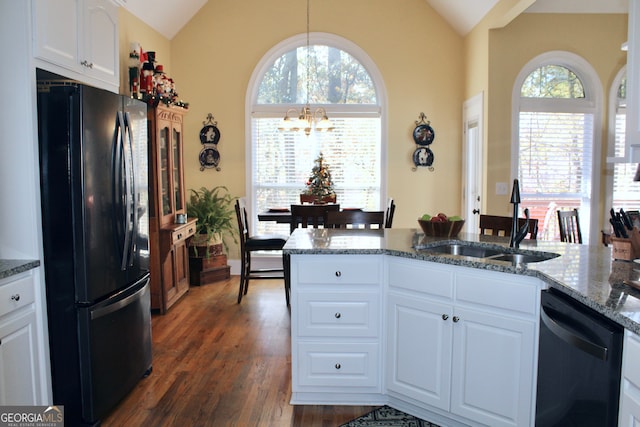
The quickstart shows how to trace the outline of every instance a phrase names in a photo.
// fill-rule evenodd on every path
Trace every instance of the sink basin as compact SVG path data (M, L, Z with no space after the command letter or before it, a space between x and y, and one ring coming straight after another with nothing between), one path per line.
M452 243L448 243L444 244L421 248L421 249L440 253L455 255L466 256L478 258L486 258L492 256L503 254L503 251L484 247Z
M515 263L513 264L532 263L545 261L558 257L558 254L543 253L539 254L521 253L504 253L502 254L496 255L488 257L489 259L499 261L505 261Z
M558 257L560 254L544 252L524 251L521 252L514 249L502 247L489 247L458 243L444 243L432 245L418 245L413 248L420 250L445 254L462 256L485 259L485 260L509 262L515 265L546 261Z

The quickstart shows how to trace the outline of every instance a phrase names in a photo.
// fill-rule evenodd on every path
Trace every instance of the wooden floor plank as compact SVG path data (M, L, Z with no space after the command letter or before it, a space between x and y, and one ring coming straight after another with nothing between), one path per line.
M165 314L152 316L153 371L149 377L142 379L134 389L102 423L104 427L153 426L324 427L335 427L371 410L370 406L335 406L291 405L290 313L285 304L282 280L255 280L241 304L237 304L238 275L229 279L194 288Z

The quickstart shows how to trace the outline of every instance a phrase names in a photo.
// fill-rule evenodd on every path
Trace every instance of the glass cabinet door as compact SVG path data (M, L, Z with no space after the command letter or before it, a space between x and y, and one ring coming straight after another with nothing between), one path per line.
M165 126L160 129L159 136L159 143L158 143L160 159L160 173L161 195L162 216L168 215L172 214L170 195L171 197L170 184L171 183L169 174L170 170L169 147L169 127Z
M182 172L181 167L182 163L181 154L181 132L174 127L172 130L172 163L173 187L175 208L175 212L182 211L186 208L183 199L182 182Z

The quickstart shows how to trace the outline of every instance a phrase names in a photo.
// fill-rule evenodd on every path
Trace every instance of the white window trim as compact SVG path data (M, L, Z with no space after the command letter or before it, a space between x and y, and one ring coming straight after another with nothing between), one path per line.
M609 90L608 111L607 157L605 180L605 207L613 206L614 164L617 160L615 157L615 152L616 110L618 99L617 93L623 77L625 76L627 69L625 64L618 72L615 77ZM609 229L608 221L603 220L603 229ZM623 162L627 162L626 158L620 158Z
M589 112L594 114L593 159L593 164L591 180L592 184L592 193L590 207L590 228L589 233L591 241L596 241L601 229L602 214L599 209L600 191L601 186L600 179L601 164L602 128L602 85L594 68L585 59L574 53L565 51L551 51L539 55L531 60L522 68L515 81L512 92L511 171L511 181L518 176L519 130L519 116L521 101L521 87L528 75L539 67L547 65L562 65L573 71L582 82L585 92L585 98L575 112ZM532 100L530 106L535 105L539 102L544 103L544 99Z
M378 104L371 106L371 115L379 115L381 119L381 171L380 206L385 206L387 198L387 181L388 171L387 148L388 144L387 101L386 87L383 80L382 75L375 64L364 50L354 43L344 38L334 34L319 32L309 32L309 45L326 45L340 49L348 53L361 63L371 77L376 93ZM303 33L291 37L279 43L265 53L254 69L248 84L245 100L245 165L252 165L251 153L252 149L252 117L256 108L256 102L262 77L272 65L275 60L284 54L296 48L307 44L307 34ZM253 198L250 193L253 180L253 167L246 167L245 190L248 211L253 213ZM343 104L327 104L315 105L311 107L322 106L330 116L332 111L349 112L350 106ZM286 111L280 106L269 106L261 105L260 110L265 112L272 110L275 117L283 117ZM354 113L354 117L361 117L364 115ZM360 105L359 111L367 110ZM266 114L260 114L256 117L264 116Z

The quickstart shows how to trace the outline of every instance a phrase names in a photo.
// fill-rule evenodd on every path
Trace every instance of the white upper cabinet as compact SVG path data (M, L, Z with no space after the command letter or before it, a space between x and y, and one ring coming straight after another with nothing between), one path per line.
M32 0L34 51L34 57L44 62L37 62L37 66L91 85L104 88L115 92L119 91L119 52L118 7L109 0L58 0L54 2L47 0Z
M628 41L627 64L627 81L626 85L627 91L626 99L627 103L626 124L626 133L627 159L631 162L635 163L640 162L640 5L638 0L629 0L628 23Z

